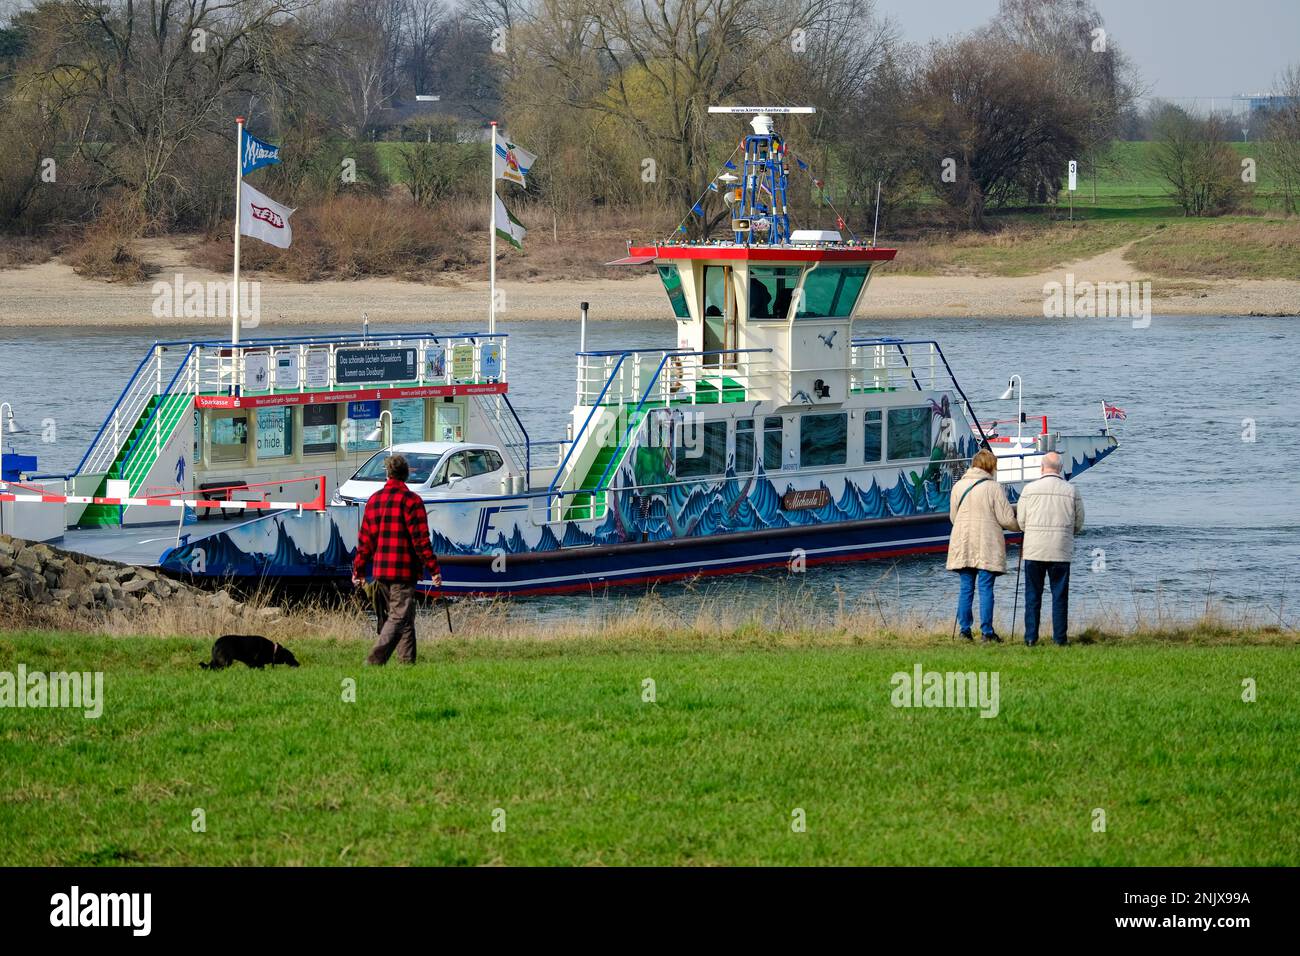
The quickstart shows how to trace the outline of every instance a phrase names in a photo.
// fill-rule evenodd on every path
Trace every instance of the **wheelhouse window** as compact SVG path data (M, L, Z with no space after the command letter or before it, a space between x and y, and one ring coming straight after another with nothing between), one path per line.
M888 460L893 461L912 459L929 458L932 450L931 411L928 407L910 407L888 409L888 441L887 446Z
M750 419L737 420L734 439L735 457L735 470L737 474L748 474L754 472L755 462L755 435L754 422Z
M763 447L763 466L765 471L779 471L782 466L783 444L783 426L782 419L778 416L765 417L764 424Z
M657 267L658 273L667 295L675 317L682 320L688 320L690 316L687 300L682 287L681 277L677 267L661 265Z
M802 416L800 423L800 467L813 467L843 465L847 462L847 413L832 413L828 414L810 414Z
M864 463L881 462L883 449L883 426L881 409L869 410L864 413Z
M287 406L280 408L264 408L256 410L257 422L256 452L258 460L278 459L292 456L294 443L293 428L293 410Z
M847 317L851 314L869 271L866 266L838 267L819 266L806 274L796 319Z
M727 446L727 421L715 422L706 422L693 428L684 428L681 433L684 440L675 449L676 474L678 479L686 479L723 474L725 470Z
M788 267L751 267L749 273L749 318L756 320L783 320L787 318L791 302L798 284L800 269Z

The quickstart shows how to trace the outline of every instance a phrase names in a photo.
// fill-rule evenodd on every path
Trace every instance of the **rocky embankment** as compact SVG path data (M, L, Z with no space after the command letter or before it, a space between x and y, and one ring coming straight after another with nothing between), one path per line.
M241 604L226 591L206 591L163 576L149 569L98 560L42 544L0 535L0 608L45 608L76 612L128 612L165 606L235 610Z

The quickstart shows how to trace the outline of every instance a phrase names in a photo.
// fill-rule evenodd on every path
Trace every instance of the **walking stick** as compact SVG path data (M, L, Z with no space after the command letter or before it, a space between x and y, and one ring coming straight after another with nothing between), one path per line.
M1015 591L1015 596L1013 602L1013 612L1011 638L1014 642L1016 631L1018 608L1018 598L1021 574L1021 569L1023 562L1023 536L1018 554L1017 573Z

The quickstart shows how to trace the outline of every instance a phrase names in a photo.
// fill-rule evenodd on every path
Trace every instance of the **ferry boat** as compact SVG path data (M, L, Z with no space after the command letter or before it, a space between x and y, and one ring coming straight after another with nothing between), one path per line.
M1072 479L1119 447L1110 427L1079 435L1048 431L1046 418L1034 435L999 436L979 420L937 341L853 334L854 316L875 272L897 252L829 230L793 229L785 206L790 152L763 108L738 148L741 159L715 181L731 211L725 240L631 243L617 264L655 270L675 326L672 339L657 349L578 350L572 422L563 440L535 442L510 398L509 336L491 331L385 333L156 343L143 358L73 475L11 479L0 495L10 509L39 500L56 506L64 545L192 579L350 587L350 565L364 508L385 456L397 450L420 458L412 484L425 500L446 594L514 595L587 591L611 586L945 551L950 489L982 445L1002 458L998 476L1013 497L1050 450L1059 452Z

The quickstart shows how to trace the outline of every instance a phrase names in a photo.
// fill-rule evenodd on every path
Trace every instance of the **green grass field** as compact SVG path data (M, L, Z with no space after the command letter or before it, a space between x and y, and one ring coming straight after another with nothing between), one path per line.
M1296 865L1300 858L1300 675L1293 646L1101 645L1054 648L775 646L735 639L606 643L593 641L426 643L415 668L364 669L364 643L300 642L298 670L202 672L206 641L12 634L0 638L0 670L104 670L106 704L98 721L63 710L0 709L0 864L1146 864ZM986 720L972 710L894 708L890 676L920 662L926 670L998 671L1001 712ZM1257 681L1258 701L1242 702L1242 679ZM195 807L206 814L206 832L191 831ZM806 833L791 829L796 807L806 813ZM356 702L341 700L347 678L356 679ZM657 685L654 704L641 700L647 677ZM1106 811L1106 832L1092 829L1097 808ZM505 832L492 830L496 809L504 810Z

